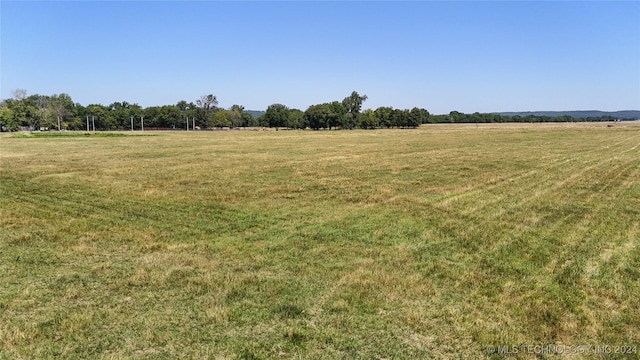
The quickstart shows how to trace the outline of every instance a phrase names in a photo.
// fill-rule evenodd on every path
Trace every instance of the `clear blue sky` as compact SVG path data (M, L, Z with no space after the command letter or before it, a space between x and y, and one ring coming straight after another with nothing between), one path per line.
M273 102L304 110L310 105L342 99L355 90L370 97L364 108L383 106L398 108L424 107L433 113L550 110L617 110L640 109L640 1L502 1L444 2L436 1L386 2L348 1L287 2L159 1L45 1L1 1L1 98L10 98L14 89L26 89L29 94L67 94L82 105L123 101L148 106L174 104L181 100L194 101L201 95L214 93L225 108L238 103L248 109L263 110Z

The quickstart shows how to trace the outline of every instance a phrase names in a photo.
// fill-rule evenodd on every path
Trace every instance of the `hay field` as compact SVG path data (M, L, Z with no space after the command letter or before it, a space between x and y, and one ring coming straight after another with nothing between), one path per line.
M233 359L373 359L546 358L550 355L521 352L505 354L495 350L505 346L551 344L609 346L609 354L584 353L560 358L640 358L640 173L640 123L601 124L433 125L414 130L142 133L105 136L72 133L56 136L1 134L0 146L0 359L62 358L69 359L151 359L174 358Z

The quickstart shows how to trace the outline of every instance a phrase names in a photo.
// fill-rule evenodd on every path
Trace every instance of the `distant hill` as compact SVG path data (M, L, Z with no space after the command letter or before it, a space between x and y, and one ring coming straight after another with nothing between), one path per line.
M619 119L626 120L633 120L640 119L640 110L629 110L609 112L593 110L587 110L585 111L540 111L518 112L501 112L496 114L510 116L522 116L522 117L530 115L539 116L545 116L554 117L567 115L578 118L609 116Z
M254 118L256 118L264 114L265 112L266 111L250 110L245 110L244 112L251 114Z

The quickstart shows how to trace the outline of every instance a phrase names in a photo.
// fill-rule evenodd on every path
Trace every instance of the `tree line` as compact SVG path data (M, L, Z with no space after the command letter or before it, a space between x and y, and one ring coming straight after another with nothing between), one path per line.
M264 127L298 129L328 130L337 129L415 128L422 124L445 123L548 122L591 121L609 121L614 119L609 116L590 118L577 118L569 116L514 116L486 113L466 114L454 111L444 115L432 115L425 109L415 107L411 109L395 109L391 107L381 107L362 110L363 103L367 100L367 96L354 91L341 101L311 105L304 111L281 104L271 104L262 115L256 117L246 111L242 105L234 105L227 109L219 108L217 98L214 94L203 95L194 102L180 101L174 105L153 106L144 108L135 103L117 102L108 105L92 104L85 106L74 102L68 94L40 95L27 95L25 90L15 90L12 98L0 101L0 130L5 131L14 131L22 129L41 130L134 130L143 128L152 129L208 129L230 127Z
M27 97L24 90L14 91L14 98L3 100L0 104L0 124L4 131L11 131L27 128L35 130L43 129L58 130L123 130L140 129L144 121L144 128L181 129L188 129L231 126L259 126L252 115L244 111L243 106L235 105L228 109L219 109L217 98L213 95L205 95L194 102L180 101L174 105L153 106L144 108L135 103L121 102L115 102L109 105L93 104L86 106L73 102L69 94L64 94L48 96L35 94Z

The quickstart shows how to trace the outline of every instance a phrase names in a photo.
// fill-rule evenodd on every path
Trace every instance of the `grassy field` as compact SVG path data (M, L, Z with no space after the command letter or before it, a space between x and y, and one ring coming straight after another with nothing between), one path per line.
M560 357L639 359L640 336L640 123L600 124L434 125L412 130L344 131L186 132L107 136L84 135L44 136L2 134L0 142L0 359L63 358L67 359L172 358L235 359L387 359L558 358L550 355L492 353L493 347L548 344L608 346L609 354L586 353Z

